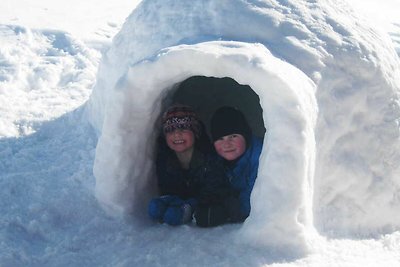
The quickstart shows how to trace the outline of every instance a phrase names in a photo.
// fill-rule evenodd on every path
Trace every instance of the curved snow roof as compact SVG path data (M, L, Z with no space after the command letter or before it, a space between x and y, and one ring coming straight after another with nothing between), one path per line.
M96 153L95 173L98 199L112 210L129 211L146 198L138 193L143 189L150 195L150 178L152 174L152 146L154 139L152 129L161 110L162 97L176 84L193 75L220 77L228 76L243 84L248 84L260 97L265 122L270 130L266 136L256 185L252 195L252 214L243 226L243 233L255 242L271 242L279 245L301 243L308 230L315 227L322 233L369 235L400 228L399 167L400 159L399 116L400 63L389 37L376 31L361 21L345 3L339 0L305 1L204 0L200 1L150 0L141 3L128 18L109 51L104 56L99 70L97 83L87 107L91 121L101 135ZM263 236L277 237L266 241Z

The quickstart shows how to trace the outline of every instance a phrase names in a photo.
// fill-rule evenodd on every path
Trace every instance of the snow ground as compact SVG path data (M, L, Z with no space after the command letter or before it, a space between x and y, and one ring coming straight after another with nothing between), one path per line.
M400 233L396 232L377 239L352 240L348 239L325 239L314 241L314 253L302 258L295 258L290 255L280 255L273 251L237 244L232 233L236 231L239 226L231 225L208 230L187 226L175 228L155 224L150 227L132 225L130 217L123 220L108 217L100 207L93 195L94 181L92 170L97 137L83 118L81 107L89 96L95 77L101 51L109 44L111 38L118 30L124 19L136 5L136 1L84 1L59 2L44 0L34 2L25 0L11 1L7 0L0 3L0 135L0 212L0 266L220 266L400 266ZM398 48L400 34L398 21L389 32ZM394 5L389 10L396 10L399 1L387 1Z

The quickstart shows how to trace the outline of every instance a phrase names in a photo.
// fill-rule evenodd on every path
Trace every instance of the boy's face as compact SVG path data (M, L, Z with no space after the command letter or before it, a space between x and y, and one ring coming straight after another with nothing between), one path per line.
M194 135L192 131L187 129L175 129L174 131L167 133L166 134L166 140L168 147L178 153L184 152L188 150L193 148L194 143L195 139Z
M234 160L238 158L245 152L246 148L246 142L244 137L240 134L232 134L230 135L224 136L214 142L214 146L218 154L225 159L229 161L230 161Z

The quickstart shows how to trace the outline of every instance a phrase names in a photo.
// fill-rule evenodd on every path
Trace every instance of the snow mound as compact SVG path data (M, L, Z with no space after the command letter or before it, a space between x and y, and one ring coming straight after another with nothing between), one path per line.
M265 136L258 177L251 199L252 213L239 232L245 241L255 244L306 249L316 230L323 234L336 236L355 235L373 236L400 228L400 180L399 96L400 82L400 63L390 38L359 22L357 15L342 1L294 1L208 0L202 1L153 0L142 2L129 17L101 62L95 87L87 107L89 117L100 136L97 148L94 169L97 199L112 213L134 213L136 218L145 217L143 210L154 191L153 153L158 119L166 102L179 84L192 76L229 77L241 84L249 85L259 96L265 125L268 130Z
M0 137L11 137L25 135L34 132L34 124L55 118L82 105L89 97L95 79L97 63L100 56L93 50L89 49L83 44L65 32L50 30L34 30L18 26L0 25L0 33L3 37L0 49L0 111L1 115L0 122ZM82 90L83 86L87 90Z

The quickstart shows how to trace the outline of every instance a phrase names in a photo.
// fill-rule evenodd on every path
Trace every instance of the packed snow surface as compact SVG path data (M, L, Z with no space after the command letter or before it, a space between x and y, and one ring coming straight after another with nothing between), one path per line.
M289 2L246 1L253 4L242 15L237 5L227 6L221 12L235 11L239 21L256 12L249 35L259 32L260 36L251 40L245 38L235 22L230 38L223 35L226 29L215 27L224 17L203 12L210 22L199 24L198 36L183 37L200 19L184 1L165 1L159 14L148 4L146 13L139 8L130 17L109 51L103 56L97 83L89 108L96 107L101 113L91 116L95 129L88 124L86 101L90 96L100 58L126 17L139 1L50 1L3 0L0 4L0 196L0 266L336 266L400 266L400 235L394 223L399 221L392 209L398 208L398 175L397 134L398 59L391 47L395 46L398 53L400 30L394 14L400 4L394 0L384 2L351 0L352 4L368 15L379 8L387 14L368 22L368 16L360 20L343 2L329 1L295 3ZM272 175L280 169L271 169L289 159L287 154L276 160L270 160L278 146L264 147L262 159L264 163L252 200L258 215L253 214L244 225L229 225L212 229L200 229L192 225L173 227L151 223L143 216L125 214L124 219L107 216L95 196L95 184L100 180L92 174L94 162L106 156L99 151L98 134L116 131L118 141L111 141L110 148L122 141L124 127L105 129L108 116L134 124L145 125L159 116L162 106L154 98L156 91L129 90L129 86L153 83L152 88L168 95L170 85L178 83L195 72L227 74L228 70L214 70L209 62L191 65L186 58L191 58L195 52L209 59L224 58L214 66L255 59L229 71L238 82L251 83L266 108L264 119L269 131L265 137L266 143L287 141L288 148L294 149L294 168L279 173L279 177L288 179L291 172L294 176L289 186ZM287 237L266 236L266 232L275 233L272 226L286 216L288 220L285 226L294 232L294 240L308 242L297 246L309 249L310 253L303 256L277 246ZM144 108L154 109L145 121L147 114L136 105L129 108L139 111L136 122L126 120L127 103L117 99L131 94L141 96L135 100L147 104ZM118 157L115 161L131 167L138 172L151 173L151 140L141 144L145 149L136 151L149 159L142 169ZM149 69L165 68L169 67L162 77L168 86L162 87L155 82L136 78L139 71L153 77ZM122 39L135 36L131 31L135 22L139 42L127 47ZM260 197L276 203L284 198L283 208L260 205ZM149 180L135 179L130 190L141 190ZM125 132L136 142L143 142L136 138L148 129L138 127L138 132ZM133 203L146 194L136 192L132 195L122 194L121 199L132 199ZM183 28L176 13L186 11L189 22ZM260 87L262 73L275 81ZM304 239L303 235L314 236L314 227L326 237ZM154 20L152 26L137 17L139 13ZM190 69L184 76L173 62L176 57L182 69ZM110 186L110 193L122 184L105 180ZM251 73L244 78L241 71L259 70L261 74ZM296 127L305 131L301 138L293 134ZM287 125L272 121L279 118L295 123ZM116 64L106 82L104 72ZM384 28L391 38L370 27ZM148 44L146 35L156 39L153 46ZM267 185L273 185L280 189L273 192ZM105 105L107 97L114 107ZM272 34L273 42L263 35ZM165 44L173 36L177 41ZM267 208L279 217L267 214ZM293 224L293 218L299 218L299 224ZM259 229L259 237L250 236ZM304 217L293 216L296 210ZM105 193L103 200L114 195ZM315 164L315 175L309 172ZM314 191L314 199L306 194ZM275 108L282 102L282 111ZM215 1L223 6L226 1ZM116 174L112 165L109 172ZM313 203L313 213L308 210ZM128 142L130 149L136 146Z

